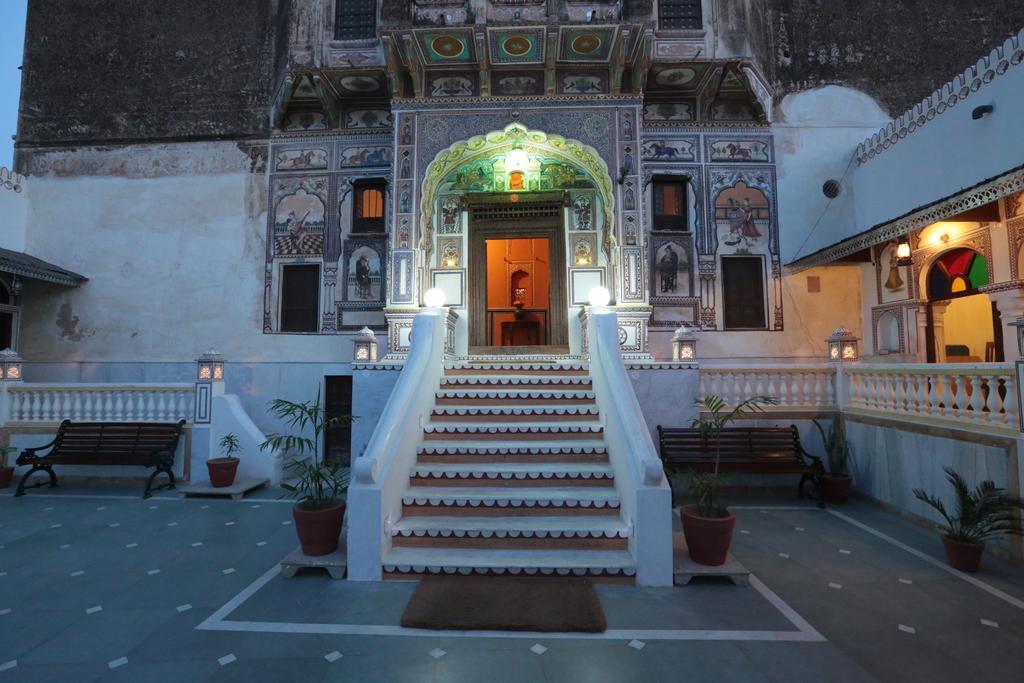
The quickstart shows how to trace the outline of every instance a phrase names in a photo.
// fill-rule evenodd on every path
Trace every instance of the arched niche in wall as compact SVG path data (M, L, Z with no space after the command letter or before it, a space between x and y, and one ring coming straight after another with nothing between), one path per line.
M896 311L886 311L879 316L877 324L876 351L881 354L895 354L904 352L904 346L900 327L900 322Z

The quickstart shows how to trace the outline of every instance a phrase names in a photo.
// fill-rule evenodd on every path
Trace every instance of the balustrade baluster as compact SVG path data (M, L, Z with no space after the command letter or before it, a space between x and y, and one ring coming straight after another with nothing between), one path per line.
M1015 374L1009 374L1001 377L1005 391L1005 395L1001 400L1002 408L999 414L1001 423L1009 427L1016 428L1020 426L1018 403L1018 394L1019 388L1017 384ZM997 387L993 386L991 394L997 394Z
M992 419L994 415L988 407L986 395L991 393L992 382L987 375L978 372L970 374L970 392L967 415L968 419L982 423L995 423Z

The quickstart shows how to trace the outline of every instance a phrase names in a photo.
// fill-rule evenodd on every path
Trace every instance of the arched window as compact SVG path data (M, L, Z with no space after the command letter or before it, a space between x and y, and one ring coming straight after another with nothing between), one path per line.
M990 283L987 262L983 256L968 248L956 248L942 255L934 262L928 276L928 298L933 299L943 299L975 292L982 286Z
M384 200L386 184L383 180L367 180L354 183L354 200L352 228L353 232L385 232L384 209Z

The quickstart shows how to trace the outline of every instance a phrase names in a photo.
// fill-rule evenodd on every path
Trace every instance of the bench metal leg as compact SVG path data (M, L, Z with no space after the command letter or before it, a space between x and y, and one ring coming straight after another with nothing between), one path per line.
M804 490L805 485L809 482L813 484L817 492L818 508L824 508L823 487L823 483L821 475L804 473L798 485L798 499L804 499L808 498Z
M22 477L16 490L15 497L19 497L25 495L26 482L33 474L40 471L44 471L48 474L50 479L49 484L50 489L58 486L58 482L57 477L54 472L51 465L47 465L33 464L32 468ZM37 488L46 485L46 482L38 482L27 488Z
M148 499L154 490L175 489L176 480L170 465L162 465L157 467L155 471L150 476L147 481L143 498ZM169 480L166 484L153 488L153 483L156 477L162 473L166 474Z

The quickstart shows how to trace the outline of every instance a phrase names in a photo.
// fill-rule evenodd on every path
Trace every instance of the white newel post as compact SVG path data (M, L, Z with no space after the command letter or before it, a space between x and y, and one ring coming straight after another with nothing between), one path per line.
M215 436L212 427L214 398L225 394L224 378L224 357L211 347L207 352L200 355L196 362L196 379L194 397L193 442L191 471L200 477L205 470L205 461L216 454ZM205 452L200 452L199 444L206 444Z
M859 349L859 339L843 326L839 326L826 341L828 350L828 361L835 365L834 385L835 401L836 407L840 412L847 408L850 396L849 375L844 372L844 365L851 363L855 363L860 360Z
M1024 378L1024 316L1017 318L1010 324L1015 331L1017 352L1015 362L1016 385L1017 389L1016 396L1017 400L1018 424L1020 430L1024 431L1024 390L1022 390ZM1011 406L1006 406L1007 410L1011 409Z
M0 426L4 426L10 421L11 409L11 397L8 389L11 384L20 384L22 380L22 366L23 360L13 349L7 348L0 352Z

